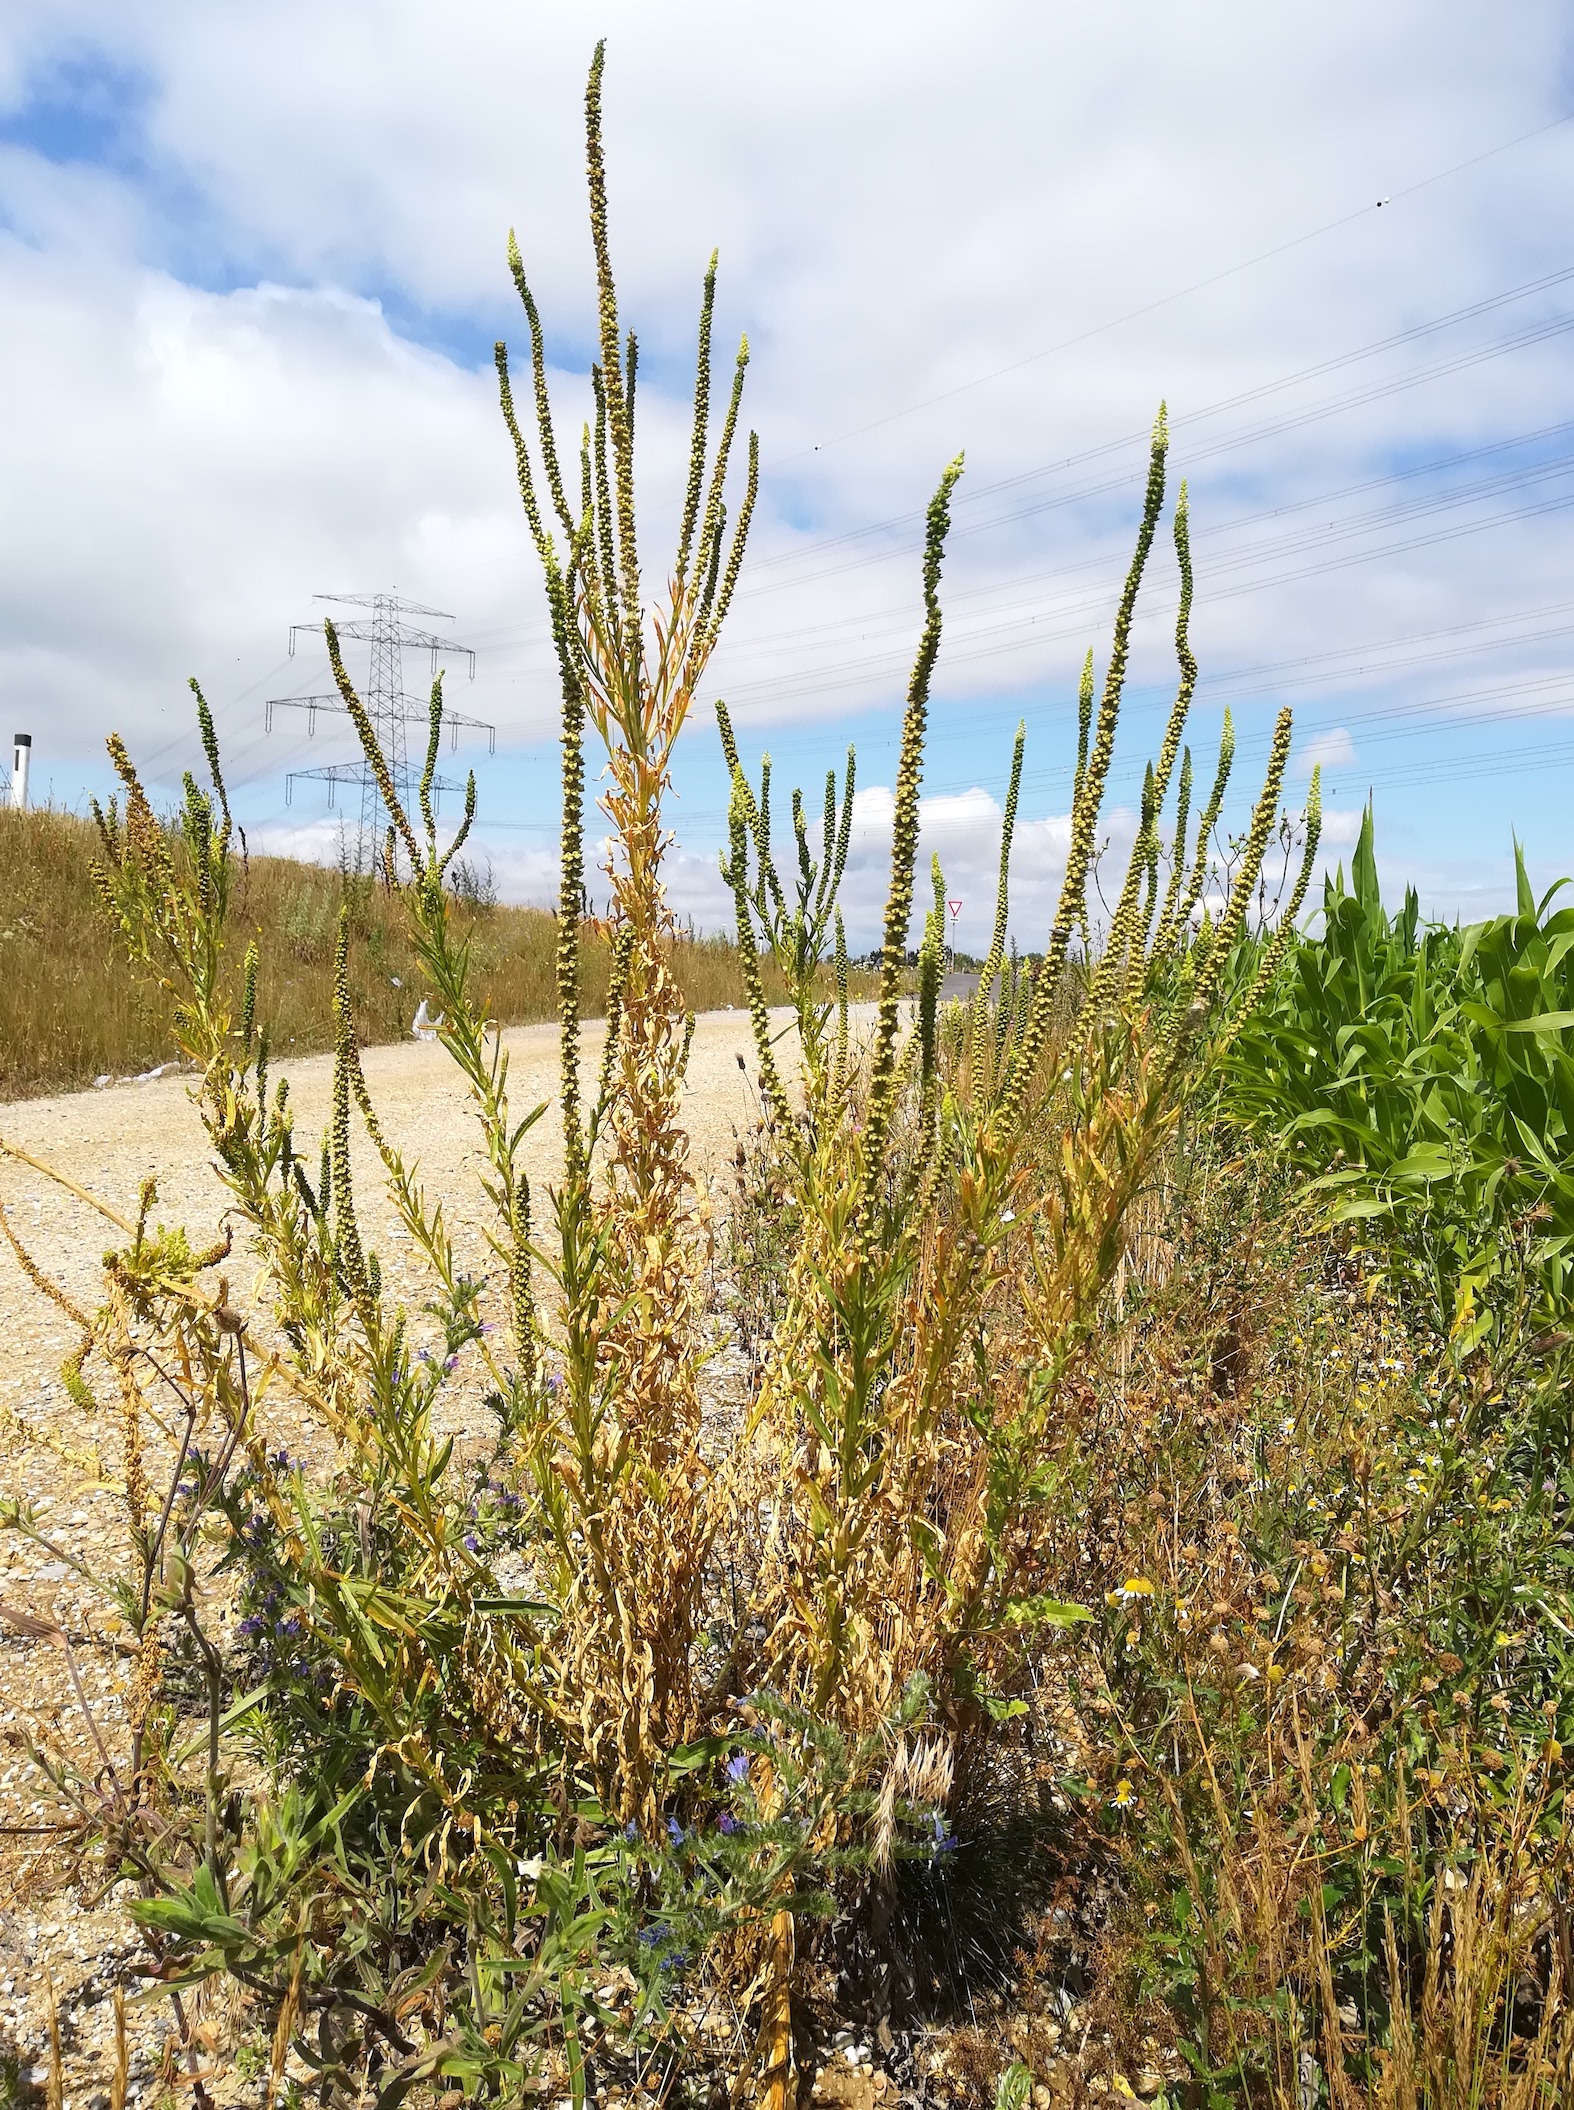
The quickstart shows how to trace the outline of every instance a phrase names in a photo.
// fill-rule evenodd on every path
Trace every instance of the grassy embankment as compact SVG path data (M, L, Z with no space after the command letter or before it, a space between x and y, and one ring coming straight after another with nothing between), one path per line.
M0 1101L88 1085L96 1076L137 1073L175 1056L165 996L148 977L133 972L103 913L90 871L99 843L91 822L57 810L0 811ZM253 856L239 882L235 927L255 929L262 963L258 1008L270 1019L276 1049L303 1053L329 1048L335 930L346 881L338 871L283 858ZM358 1029L367 1042L392 1042L407 1033L422 990L401 905L368 881L351 879L352 928L351 985ZM543 910L499 905L466 910L488 1014L514 1025L553 1017L553 918ZM675 971L689 1006L699 1011L744 1001L734 948L723 938L702 938L679 946ZM587 1015L604 1005L609 967L608 945L591 929L583 949Z

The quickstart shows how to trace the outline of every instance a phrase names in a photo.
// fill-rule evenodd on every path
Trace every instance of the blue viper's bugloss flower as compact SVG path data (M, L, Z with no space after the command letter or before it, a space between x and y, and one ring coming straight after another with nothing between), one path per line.
M932 1855L946 1854L956 1851L960 1843L954 1834L949 1832L946 1819L942 1813L936 1812L930 1817L933 1831Z
M747 1777L749 1762L747 1754L738 1754L727 1761L725 1770L728 1778L736 1784L742 1783Z

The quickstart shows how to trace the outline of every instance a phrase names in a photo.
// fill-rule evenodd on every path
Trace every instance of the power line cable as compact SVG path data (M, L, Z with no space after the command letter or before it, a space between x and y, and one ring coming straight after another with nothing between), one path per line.
M1574 492L1423 535L1406 537L1315 563L1302 564L1268 576L1210 588L1210 603L1216 604L1426 547L1432 547L1521 520L1539 517L1574 505ZM999 632L986 629L975 632L969 645L952 639L945 648L941 664L948 674L956 668L1020 651L1032 643L1044 644L1082 638L1086 621L1106 609L1107 595L1098 594L1046 608L1041 615L997 626L1012 633L994 644L976 641ZM854 659L839 657L833 669L802 668L789 675L730 684L726 690L729 703L744 712L754 712L818 689L826 679L845 679L873 669L892 669L891 655L884 651ZM1169 610L1151 607L1137 620L1148 622L1168 618Z
M1208 564L1205 575L1211 583L1236 571L1400 522L1478 502L1498 493L1574 472L1573 451L1550 462L1538 462L1466 485L1403 500L1389 507L1330 522L1325 527L1293 530L1278 539L1257 542L1250 550L1223 555ZM832 645L835 630L853 627L857 617L842 622L751 637L733 650L734 664L764 652L779 658L781 646L803 636ZM1037 621L1055 602L1024 603L1022 612L1002 612L989 624L959 622L953 613L947 618L951 645ZM1263 519L1260 513L1193 532L1193 550ZM904 627L886 632L894 638L907 635L912 611L905 608L886 611L862 621L863 642L877 622L902 617ZM1112 558L1105 553L1056 569L1059 580L1108 567ZM1306 510L1320 501L1309 499L1283 511ZM964 594L951 597L948 609L975 597ZM1332 503L1343 493L1324 494L1321 503ZM1377 479L1354 490L1374 488L1387 480Z
M1372 204L1339 216L1271 248L1041 350L980 375L766 465L774 467L818 453L1028 367L1155 312L1323 237L1453 176L1563 126L1574 115L1572 111L1391 192Z
M1297 429L1303 425L1489 360L1574 328L1574 314L1550 318L1421 370L1201 445L1188 455L1188 467L1194 462ZM1178 414L1171 422L1172 436L1233 409L1574 279L1573 265L1536 278L1333 357L1221 399L1194 412ZM760 574L863 540L908 528L924 519L923 509L916 508L830 536L816 536L795 548L750 560L738 597L741 602L788 586L809 584L855 567L844 564L800 578L758 584ZM960 512L1006 490L1146 443L1147 428L1130 431L1069 456L957 493L954 510ZM1048 497L1030 506L1012 508L984 522L954 521L949 542L1129 487L1142 479L1135 469L1104 482ZM476 633L488 644L544 641L550 633L544 628L508 628ZM864 562L886 562L907 554L905 550L882 551Z

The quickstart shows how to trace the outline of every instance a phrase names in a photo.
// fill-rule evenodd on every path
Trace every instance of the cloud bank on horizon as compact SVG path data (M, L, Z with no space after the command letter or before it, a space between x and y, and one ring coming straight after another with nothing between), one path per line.
M1370 788L1379 802L1382 868L1441 912L1495 905L1507 890L1513 825L1548 875L1565 862L1574 705L1574 259L1566 237L1574 168L1566 13L1546 0L1330 7L1296 18L1228 1L1188 18L1146 0L1109 12L991 0L971 9L612 0L602 6L266 0L242 12L171 0L15 0L0 29L0 686L37 741L36 785L68 803L102 783L102 736L116 726L164 782L193 759L185 676L196 671L213 699L253 840L323 851L336 827L303 785L287 808L283 774L346 751L284 719L264 734L262 699L322 687L322 668L283 649L317 591L395 590L447 610L481 661L460 707L499 726L499 761L480 761L485 849L512 894L551 890L553 667L490 372L492 338L523 339L502 250L515 225L544 314L563 417L578 424L593 321L578 134L585 63L604 32L615 249L627 317L641 333L646 565L659 565L675 516L700 272L722 250L718 344L746 329L753 349L747 405L767 467L752 556L715 674L749 754L810 791L855 737L862 790L848 902L872 937L901 694L916 633L920 514L942 462L964 447L924 817L976 941L987 917L1012 729L1029 723L1014 925L1033 944L1059 872L1082 652L1103 650L1137 512L1149 420L1165 397L1194 515L1199 750L1233 710L1244 788L1281 700L1298 709L1301 783L1321 760L1335 856ZM726 916L714 863L726 792L712 727L697 722L679 763L674 897L703 922ZM1158 557L1136 634L1129 733L1112 791L1129 809L1173 676L1174 569Z

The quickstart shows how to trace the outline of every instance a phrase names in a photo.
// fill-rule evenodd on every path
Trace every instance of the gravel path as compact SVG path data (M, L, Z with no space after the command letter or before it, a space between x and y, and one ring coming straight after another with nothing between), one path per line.
M0 1106L0 1136L39 1157L126 1217L135 1215L141 1182L152 1173L160 1180L156 1218L184 1224L197 1242L217 1220L223 1196L212 1168L186 1076L170 1076ZM477 1263L480 1259L476 1181L482 1157L478 1127L461 1078L440 1046L413 1043L365 1049L361 1060L388 1138L419 1165L428 1194L440 1195ZM690 1053L685 1104L695 1176L708 1181L734 1146L735 1133L755 1119L753 1042L746 1011L730 1010L700 1017ZM13 1160L0 1160L0 1199L30 1250L90 1310L97 1302L98 1258L110 1227L45 1177ZM25 1280L7 1251L0 1257L0 1410L25 1411L30 1419L63 1399L56 1368L71 1335L63 1316ZM516 1116L545 1099L549 1109L525 1140L523 1154L534 1190L557 1176L562 1134L556 1111L557 1027L546 1023L508 1031L510 1097ZM298 1144L310 1165L329 1104L332 1058L324 1054L274 1066L273 1078L288 1078ZM357 1132L358 1205L373 1244L396 1235L375 1156ZM586 1028L587 1086L599 1057L600 1026ZM780 1011L772 1022L787 1027L791 1015Z

